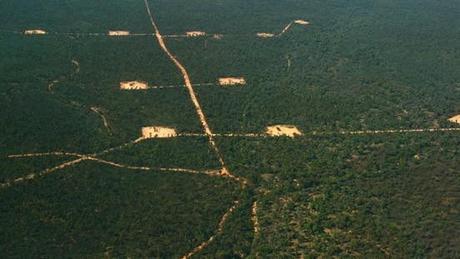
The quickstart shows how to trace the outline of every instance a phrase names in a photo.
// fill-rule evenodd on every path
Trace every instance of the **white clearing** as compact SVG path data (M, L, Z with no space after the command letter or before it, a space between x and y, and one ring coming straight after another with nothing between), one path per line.
M308 25L311 23L309 22L304 20L298 19L299 20L295 20L294 23L301 25Z
M272 126L268 126L266 129L266 134L270 136L285 136L293 138L293 137L300 136L302 135L301 131L295 126L291 125L274 125Z
M448 119L450 122L456 123L460 124L460 114L455 116L454 116Z
M205 32L201 31L188 31L190 32L186 32L186 36L189 37L196 37L205 36L206 34Z
M176 137L177 135L176 130L173 128L164 127L158 126L151 126L147 127L143 127L141 131L142 131L142 138L146 139L153 138L169 138Z
M44 35L48 33L44 30L38 29L33 29L31 30L25 30L24 33L26 35Z
M261 38L270 38L276 36L272 33L271 33L259 32L261 33L257 33L256 35Z
M246 84L246 82L244 78L242 77L224 77L218 79L219 85L224 86L230 86L239 85L241 86Z
M108 34L110 36L129 36L130 34L130 32L128 31L109 31Z
M124 81L120 82L120 89L123 90L145 90L149 88L147 82L139 81Z

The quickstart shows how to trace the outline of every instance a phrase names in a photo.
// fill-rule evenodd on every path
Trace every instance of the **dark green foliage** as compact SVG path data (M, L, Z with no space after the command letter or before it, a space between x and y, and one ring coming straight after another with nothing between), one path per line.
M268 257L277 258L307 257L424 258L459 258L460 162L458 133L424 133L348 136L335 134L342 130L455 127L446 118L460 113L460 34L459 1L407 0L348 1L260 0L150 0L149 4L163 34L182 34L187 31L197 30L225 35L220 41L209 37L192 39L165 38L170 50L186 67L193 83L210 83L224 76L244 76L248 83L242 88L221 88L217 86L196 86L197 94L214 133L262 132L269 124L294 124L307 134L299 138L216 138L224 159L233 174L249 179L249 185L243 190L229 179L198 175L117 169L92 162L85 162L31 181L0 190L0 252L5 257L178 257L188 252L215 233L219 220L236 199L240 204L211 244L196 256L204 258ZM8 159L9 154L57 151L88 153L98 152L138 138L141 127L152 125L174 127L180 132L203 132L185 88L122 91L118 89L120 81L141 80L153 85L181 85L183 78L152 36L113 38L101 36L58 34L68 32L105 33L112 29L151 34L152 28L142 0L89 1L85 0L47 1L3 0L0 4L0 183L72 160L68 157ZM205 170L218 169L219 164L205 137L181 137L173 139L153 139L104 155L104 159L133 166L180 167ZM305 19L312 23L307 27L295 25L280 38L256 39L256 32L278 33L293 19ZM258 201L258 215L261 231L259 237L254 237L251 219L251 204ZM37 28L48 30L50 34L38 37L26 37L11 32ZM109 132L91 107L99 107L111 125ZM79 61L80 69L77 74L71 60ZM53 80L60 80L50 92L47 87ZM331 133L314 137L312 131Z
M253 254L257 253L275 257L292 255L319 256L362 256L381 257L387 254L396 257L422 257L428 254L438 257L449 258L458 257L458 230L458 205L459 184L458 169L460 155L458 150L459 140L457 134L422 134L417 136L394 136L342 138L326 142L322 139L311 139L303 143L290 140L290 145L278 146L276 140L256 141L247 140L238 144L222 141L222 147L236 146L241 158L229 157L229 161L246 159L259 162L248 162L234 168L236 172L252 174L258 183L257 196L260 207L260 220L263 234L256 244ZM288 163L280 163L289 159Z
M0 158L0 184L4 183L17 178L26 176L33 173L38 173L46 169L63 163L69 161L76 159L72 157L61 157L57 156L51 157L38 157L16 158L9 158L2 155Z
M100 166L92 162L67 169L27 184L23 184L0 192L2 203L1 212L1 223L0 246L3 256L15 256L52 257L66 255L78 257L124 256L141 257L179 257L212 235L221 217L239 195L238 186L220 178L169 173L131 171Z
M251 199L252 193L245 191L243 194L240 204L226 223L223 234L216 239L215 242L211 243L209 247L197 255L197 257L208 258L242 258L250 255L252 242L254 237L252 232L253 228L250 216L251 206Z
M36 28L45 28L52 32L104 32L110 29L121 29L144 32L151 29L145 9L143 1L132 0L114 1L105 1L75 0L61 1L57 0L35 1L22 0L14 1L10 0L0 1L0 10L4 10L3 14L0 18L1 28L11 30L17 30L21 31L25 29Z
M266 124L281 123L293 123L306 130L343 129L366 129L447 126L446 119L460 110L458 101L460 97L458 69L460 65L458 19L454 19L460 7L451 1L441 3L425 1L421 5L417 2L379 1L371 3L364 1L312 1L293 1L288 4L277 1L260 1L250 4L245 1L202 3L194 5L187 0L187 8L194 8L186 17L169 12L168 7L172 8L182 1L152 2L152 6L158 10L160 28L181 28L174 32L198 29L213 33L230 34L221 40L209 39L171 39L167 42L189 69L194 83L215 82L219 76L245 76L249 84L240 90L199 88L199 94L211 122L220 131L246 131L261 130ZM295 26L280 38L262 40L255 37L255 32L279 32L288 22L299 18L308 19L312 23L306 28ZM230 22L219 20L229 18L217 14L224 13L233 17ZM443 19L438 18L437 13L443 13ZM288 69L288 57L292 63ZM232 25L236 20L239 26Z
M2 124L9 126L0 128L1 139L0 144L26 152L64 149L68 151L89 152L100 151L109 147L133 140L140 136L140 128L144 126L157 125L176 127L179 131L196 132L200 131L200 126L185 89L177 89L138 91L119 91L119 81L144 80L151 85L178 84L179 78L174 67L160 50L153 38L146 38L125 40L95 39L63 39L64 47L58 46L58 39L53 36L35 39L13 36L0 40L1 50L0 55L5 58L1 64L6 74L0 83L2 87L0 98L1 102L0 117ZM110 125L111 135L105 128L99 116L90 110L91 107L101 107ZM70 60L79 61L79 72L75 73L75 69ZM52 91L48 91L48 85L55 80L60 80L54 86ZM137 52L137 48L143 48L142 56Z

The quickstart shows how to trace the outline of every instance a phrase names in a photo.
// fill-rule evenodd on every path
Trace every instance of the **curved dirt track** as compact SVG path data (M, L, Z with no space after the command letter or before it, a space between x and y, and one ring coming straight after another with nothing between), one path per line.
M114 167L132 170L145 171L153 171L177 173L198 174L203 174L215 177L225 177L220 174L218 169L210 170L211 169L202 170L183 168L154 167L142 166L134 166L122 164L104 159L98 158L98 156L109 153L113 151L122 149L140 141L136 140L117 147L108 149L95 154L85 154L66 152L60 152L58 151L54 152L32 153L10 155L7 157L12 159L17 158L24 158L50 156L59 156L76 157L76 159L64 162L53 167L47 168L39 172L30 173L25 176L10 180L0 184L0 188L5 188L23 182L45 176L56 171L75 165L85 161L93 161Z
M198 253L207 247L216 237L217 235L222 234L225 223L230 215L235 211L238 206L240 202L238 201L234 201L234 205L230 207L222 217L218 224L218 226L216 232L207 240L203 242L191 251L185 255L180 258L182 259L187 259Z
M208 138L209 143L211 147L215 153L222 167L221 173L224 175L228 175L233 176L227 168L220 151L214 139L214 136L208 123L207 120L192 84L188 72L184 66L180 62L170 51L167 47L165 43L158 27L154 19L150 8L147 0L144 0L145 7L151 22L151 24L155 32L155 36L159 44L162 49L173 63L174 63L181 73L183 77L184 83L188 91L190 97L198 116L204 131L204 132ZM245 185L247 181L243 181L242 184Z
M165 43L158 27L156 24L149 6L147 0L143 0L153 28L154 29L156 38L160 46L172 62L174 63L181 73L183 77L184 83L188 91L190 97L200 121L204 132L208 139L210 145L217 157L222 168L220 171L220 175L224 177L229 177L241 183L243 189L246 185L248 180L233 175L227 168L220 151L214 139L214 136L208 123L192 84L188 73L186 69L172 53L170 52ZM218 228L215 233L206 241L196 247L190 252L183 256L183 258L188 258L206 248L214 239L218 235L222 233L224 224L225 224L229 216L236 208L238 201L227 211L223 216L219 223Z

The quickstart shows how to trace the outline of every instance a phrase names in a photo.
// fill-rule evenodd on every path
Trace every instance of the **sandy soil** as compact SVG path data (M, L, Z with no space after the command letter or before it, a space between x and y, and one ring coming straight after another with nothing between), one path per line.
M148 85L148 83L143 81L123 81L121 82L120 83L120 89L123 90L145 90L149 88Z
M190 32L186 32L186 36L189 37L196 37L205 36L206 34L205 32L201 31L188 31Z
M454 116L448 119L450 122L456 123L460 124L460 114L455 116Z
M266 134L270 136L285 136L293 138L294 137L302 135L301 131L296 127L292 125L275 125L271 126L268 126L266 129Z
M269 33L262 32L255 34L258 36L256 37L265 38L270 38L275 36L273 33Z
M304 20L298 19L299 20L295 20L294 23L301 25L309 25L310 23L309 22Z
M224 77L218 79L219 85L224 86L230 86L239 85L241 86L246 84L246 82L244 78L242 77Z
M164 127L158 126L151 126L147 127L143 127L141 131L142 133L142 137L146 139L151 138L167 138L176 137L177 135L176 130L173 128Z
M109 31L108 34L110 36L129 36L130 34L130 32L128 31Z
M32 29L30 30L25 30L24 33L26 35L44 35L48 33L44 30L38 29Z

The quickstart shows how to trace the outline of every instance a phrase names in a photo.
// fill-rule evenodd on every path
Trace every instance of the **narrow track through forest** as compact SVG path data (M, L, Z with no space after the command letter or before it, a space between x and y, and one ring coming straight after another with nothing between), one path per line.
M215 153L222 168L220 172L221 176L225 177L229 177L237 181L245 188L247 184L247 179L233 175L228 169L219 148L216 143L211 129L207 121L207 119L203 111L192 84L187 70L174 55L170 52L165 43L160 32L159 28L155 22L147 0L144 0L145 7L150 19L153 29L154 29L156 38L160 46L173 63L177 66L183 77L185 85L200 121L204 132L208 139L209 144ZM212 236L206 241L202 243L183 256L183 258L188 258L199 252L205 248L214 240L216 236L222 233L225 224L230 215L236 208L240 201L235 201L235 205L229 208L220 221L218 225L218 228Z

